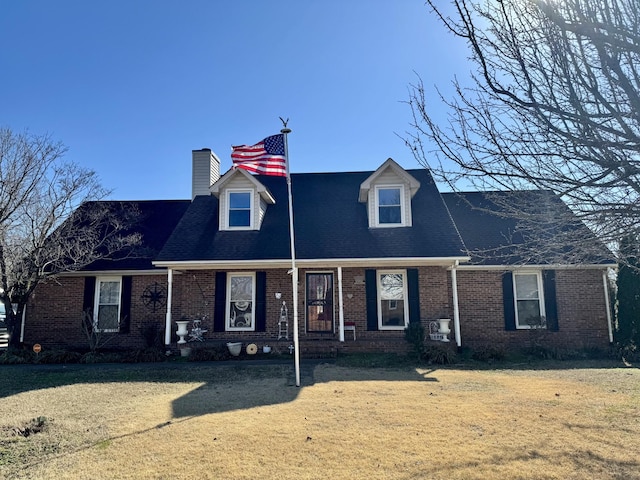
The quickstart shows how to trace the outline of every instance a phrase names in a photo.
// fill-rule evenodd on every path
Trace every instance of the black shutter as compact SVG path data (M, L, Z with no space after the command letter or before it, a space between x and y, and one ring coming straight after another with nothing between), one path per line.
M551 331L558 331L559 329L557 310L556 289L555 270L544 270L542 273L546 320L547 329Z
M226 272L216 272L215 279L215 289L214 312L214 331L220 332L225 330L226 284Z
M119 333L129 333L131 320L131 306L132 284L132 276L123 276L122 279L121 304L121 310L119 328Z
M505 329L508 330L516 330L516 323L514 299L513 282L513 272L505 272L502 279L503 287L503 301L504 307Z
M257 332L262 332L266 331L266 272L257 272L256 275L256 309L255 307L256 323L255 328Z
M420 310L419 287L419 278L418 269L407 269L407 276L408 297L409 305L409 323L420 323Z
M86 326L83 326L83 329L87 328L89 332L93 332L93 313L95 294L96 277L85 277L83 299L83 309L82 322L86 322Z
M367 330L378 330L378 319L377 296L377 287L376 270L365 270L366 296Z

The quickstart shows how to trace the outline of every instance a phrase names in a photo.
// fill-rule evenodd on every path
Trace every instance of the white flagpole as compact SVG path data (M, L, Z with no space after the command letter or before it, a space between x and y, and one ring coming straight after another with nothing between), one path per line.
M291 269L293 293L293 330L294 352L294 358L296 386L300 388L300 362L299 349L298 326L298 271L296 265L294 228L293 215L292 188L289 168L288 147L287 135L292 131L285 126L281 131L284 137L285 158L286 170L286 178L288 190L289 226L290 232L291 254Z

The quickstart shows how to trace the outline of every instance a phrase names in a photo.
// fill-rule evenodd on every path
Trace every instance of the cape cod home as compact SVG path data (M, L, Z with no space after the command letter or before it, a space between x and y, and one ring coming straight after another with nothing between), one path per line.
M436 341L450 340L457 347L523 347L531 341L532 328L544 334L543 341L551 347L605 347L613 340L607 285L607 269L616 266L607 252L590 264L523 264L521 259L474 258L474 251L505 245L513 222L473 207L485 201L482 193L441 194L427 169L406 170L390 158L373 171L291 174L299 296L300 353L324 351L405 351L404 329L412 322L421 322ZM118 332L110 347L142 347L149 328L159 331L168 346L176 347L176 321L188 321L188 331L207 342L242 342L244 348L267 345L286 351L292 342L293 316L287 180L284 176L253 175L242 169L233 169L220 176L220 161L210 149L193 150L193 194L191 200L126 202L143 212L135 231L141 232L146 253L111 261L102 261L38 287L27 307L21 338L27 344L39 343L45 348L87 346L82 327L83 312L88 312L96 332ZM584 226L584 236L596 237ZM559 199L550 203L566 208Z

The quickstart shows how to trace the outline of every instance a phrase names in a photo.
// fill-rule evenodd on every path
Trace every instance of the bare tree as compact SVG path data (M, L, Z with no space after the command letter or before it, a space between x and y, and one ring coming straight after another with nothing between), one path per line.
M409 101L413 114L413 129L406 139L418 161L432 170L438 180L446 182L455 190L550 190L562 198L579 221L586 223L607 245L615 245L622 232L638 228L640 220L640 4L635 0L520 0L452 0L453 14L447 15L435 0L426 1L447 30L467 43L473 68L469 83L453 80L454 92L450 99L437 92L433 101L420 80L411 87ZM562 228L572 217L559 217L539 208L531 213L510 201L497 209L522 220L522 230L530 229L535 238L537 228L568 234L571 229ZM574 255L593 255L593 239L575 243ZM445 102L449 121L439 123L435 116L434 102Z
M33 135L28 132L14 133L10 128L0 128L0 301L5 305L6 319L11 345L18 345L20 320L28 299L38 284L66 272L76 271L101 258L107 257L139 242L138 236L124 233L136 216L134 211L129 215L114 215L113 203L91 202L107 195L94 172L63 160L66 149L62 144L52 141L48 135Z

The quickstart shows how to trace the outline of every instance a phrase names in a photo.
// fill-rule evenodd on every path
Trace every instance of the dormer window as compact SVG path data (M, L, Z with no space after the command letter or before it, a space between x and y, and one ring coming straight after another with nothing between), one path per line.
M211 193L219 199L219 230L235 231L252 230L259 230L267 210L267 206L275 204L275 199L266 187L253 176L243 169L232 169L226 173L214 184L210 187Z
M251 228L253 215L252 214L253 195L251 190L244 190L240 191L228 190L228 228Z
M412 199L420 187L420 183L410 174L391 159L389 159L364 181L360 185L360 189L358 198L359 202L367 204L367 213L369 228L383 228L406 227L412 226L412 214L411 209Z
M377 224L380 226L399 226L403 224L403 194L404 190L402 186L381 186L376 188L377 216Z

